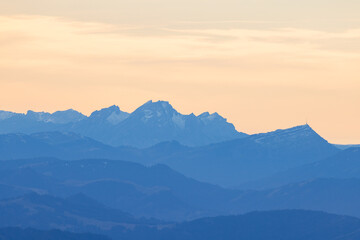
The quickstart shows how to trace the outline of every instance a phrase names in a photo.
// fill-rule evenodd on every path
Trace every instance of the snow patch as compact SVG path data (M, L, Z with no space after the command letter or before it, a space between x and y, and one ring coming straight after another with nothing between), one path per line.
M110 117L107 117L107 121L114 125L118 124L127 118L129 114L122 112L118 112L120 113L113 112L113 113L108 116Z
M144 110L144 116L147 120L148 119L153 117L153 111L149 110Z
M200 115L199 116L199 117L202 121L206 123L209 122L216 120L225 120L225 121L227 120L222 117L217 113L216 112L212 114L209 114L209 112L205 112Z
M185 120L183 116L179 114L174 114L173 113L172 120L176 126L177 125L179 128L184 129L185 127Z
M27 116L32 118L36 120L36 121L49 122L50 122L51 114L46 112L35 112L30 110L27 112Z
M6 111L0 111L0 120L4 120L10 118L15 115L15 113Z
M144 109L144 116L142 117L142 121L145 122L146 122L154 116L152 115L154 115L152 110L150 110L146 109L145 111Z
M252 139L253 138L255 142L260 143L265 143L270 140L274 142L275 141L281 142L285 139L289 140L290 139L297 139L315 136L317 134L312 130L310 126L306 125L301 125L303 126L299 126L288 129L280 129L272 132L253 135Z

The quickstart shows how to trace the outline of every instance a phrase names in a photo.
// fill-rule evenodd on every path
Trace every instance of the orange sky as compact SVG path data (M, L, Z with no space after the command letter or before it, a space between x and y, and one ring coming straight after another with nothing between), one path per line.
M303 124L308 120L311 126L330 142L339 143L360 143L360 21L357 17L360 10L360 1L316 0L305 0L298 3L282 0L224 0L192 1L138 0L48 1L5 0L0 2L0 109L24 112L29 109L40 111L51 111L73 108L87 114L94 110L115 104L125 111L131 111L148 100L167 100L181 113L218 112L234 124L239 131L250 133L261 132Z

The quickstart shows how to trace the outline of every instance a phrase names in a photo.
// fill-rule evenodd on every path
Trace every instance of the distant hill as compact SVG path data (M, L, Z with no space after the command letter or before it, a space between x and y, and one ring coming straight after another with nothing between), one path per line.
M119 158L126 153L127 150L131 152L131 148L115 148L102 143L87 137L84 137L78 134L63 132L65 133L57 132L44 132L40 133L35 133L30 135L22 134L8 134L0 135L0 148L1 154L0 159L4 160L25 158L48 157L55 157L66 159L78 159L90 157L97 158L97 157L112 158Z
M343 150L354 147L360 147L360 144L352 144L348 145L338 144L333 144L334 146L341 150Z
M301 165L318 161L335 154L340 151L321 137L308 125L304 125L288 129L267 133L254 135L244 138L181 151L177 151L172 154L155 159L157 163L163 163L184 174L195 179L220 185L233 187L240 183L258 179Z
M33 227L35 228L48 229L55 228L81 231L89 226L101 229L103 224L100 222L112 222L120 226L124 224L139 224L143 222L134 218L130 215L119 210L111 209L81 194L74 195L66 199L59 198L48 195L39 195L35 193L30 193L28 194L14 198L0 200L0 226L4 227L13 226Z
M151 146L164 141L177 141L184 145L191 146L199 146L244 137L248 135L236 131L233 124L227 122L227 120L216 113L210 114L206 112L197 116L193 114L187 115L179 114L168 102L162 101L155 102L149 101L130 114L122 111L116 105L93 112L89 117L73 110L59 111L52 114L44 112L38 112L28 111L27 114L21 114L10 112L0 111L0 133L20 133L29 134L37 132L47 132L51 131L72 132L83 135L113 146L121 146L119 145L138 147L142 148Z
M106 207L82 194L78 194L65 199L55 197L47 195L40 195L31 193L20 197L0 200L0 228L10 227L35 228L45 230L58 229L80 233L90 232L93 233L103 233L113 232L117 234L121 234L127 231L130 231L137 226L152 228L161 226L165 223L152 219L137 219L128 214L118 210ZM63 234L67 236L66 234L58 232L57 234ZM89 235L95 239L95 236Z
M260 179L288 169L324 159L341 151L322 138L308 125L262 134L254 135L240 139L207 145L200 147L187 147L175 141L160 143L148 148L140 149L129 147L113 147L75 133L61 132L44 132L27 135L23 134L8 134L0 135L0 159L6 160L11 159L47 157L54 157L69 160L92 158L102 158L118 160L123 160L141 163L147 165L164 164L187 176L198 180L228 187L238 186L243 183Z
M356 218L325 213L321 212L298 210L284 210L280 211L254 212L243 215L233 216L222 216L210 218L204 218L188 222L173 224L158 224L156 228L148 225L126 225L119 227L116 222L110 222L92 221L88 218L75 220L84 223L97 225L87 230L93 233L98 232L97 227L104 226L100 233L108 236L112 239L133 240L143 240L147 239L158 240L166 240L170 239L179 240L219 240L223 239L230 240L246 239L257 240L273 239L280 240L306 240L310 239L315 240L356 240L360 235L360 220ZM28 237L34 236L38 240L45 239L50 240L83 239L92 240L107 239L99 235L87 234L77 234L60 231L45 231L48 225L45 224L42 231L30 229L22 230L15 228L0 228L0 239L5 240L32 239ZM14 221L20 223L21 226L32 225L37 225L44 219L48 219L50 223L60 221L56 217L57 207L53 213L42 206L46 206L46 203L41 203L34 216L41 214L41 218L34 218L26 223L27 215L24 220L20 219ZM72 226L71 220L66 227ZM26 236L26 238L19 238L22 236ZM48 215L53 218L47 218Z
M272 188L280 186L291 183L295 183L303 181L310 180L318 178L358 178L360 175L360 148L356 147L352 147L342 151L334 155L320 161L300 166L278 173L277 173L272 176L256 181L246 183L240 186L240 188L248 188L257 189Z
M360 235L360 220L356 218L328 214L321 212L316 212L297 210L286 210L282 211L256 212L238 216L218 217L201 219L180 224L171 229L165 229L158 238L149 236L149 239L158 239L164 240L168 239L181 240L218 240L222 239L231 240L245 239L258 240L276 239L277 240L337 240L356 240Z
M75 233L58 230L39 230L28 228L25 229L13 227L7 228L0 228L0 240L57 240L110 240L110 238L101 235L86 233Z
M360 217L360 208L357 206L360 201L360 178L339 179L329 178L320 178L287 185L272 189L259 191L247 191L237 198L237 205L245 212L259 210L293 209L319 210L337 214Z
M0 161L0 199L20 197L27 193L48 194L65 198L73 195L84 194L109 207L127 212L139 217L153 217L170 221L179 221L195 219L200 217L244 213L256 210L298 209L319 210L334 213L360 217L357 206L360 199L360 182L359 178L343 179L329 178L309 180L272 189L259 191L249 190L231 190L200 182L187 178L163 165L145 167L139 164L129 162L94 159L87 159L75 161L66 161L48 158Z
M66 161L48 158L32 159L2 161L0 165L0 189L4 189L0 193L0 199L19 196L26 193L35 192L41 194L50 194L64 197L79 193L83 193L110 207L120 209L138 216L155 217L170 220L184 220L204 216L211 216L221 213L231 212L234 207L233 201L239 194L239 190L228 190L209 184L199 182L184 176L163 165L147 167L134 163L117 160L117 161L94 159L87 159L75 161Z

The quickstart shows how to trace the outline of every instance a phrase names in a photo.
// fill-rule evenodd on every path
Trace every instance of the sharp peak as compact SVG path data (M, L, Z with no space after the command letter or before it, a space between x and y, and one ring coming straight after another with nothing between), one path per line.
M221 115L220 114L216 112L212 113L210 113L208 111L204 112L197 116L202 117L212 116L221 117Z
M156 108L164 109L168 109L175 110L171 104L167 101L160 100L156 101L150 100L145 103L146 104L141 105L138 109Z
M272 133L276 134L277 133L285 133L300 132L304 132L310 133L310 132L318 134L310 127L310 125L309 124L306 124L302 125L298 125L293 127L282 129L276 129L278 130L268 132L268 134Z
M311 126L307 123L306 124L295 126L287 129L283 129L286 130L296 129L301 130L313 130Z
M309 124L305 123L307 124L299 125L297 125L292 127L277 129L272 131L268 131L271 132L282 131L293 130L297 129L299 130L303 129L304 130L308 129L311 130L309 129L313 130L312 129Z
M71 108L70 109L62 110L55 111L54 113L68 112L76 112L80 113L80 112Z
M27 114L31 113L29 114L34 113L47 113L51 114L49 112L43 111L37 111L31 110L27 110L27 111L26 115Z
M110 109L113 110L120 110L119 106L118 106L114 104L114 105L109 106L109 107L103 108L99 111L104 110Z
M162 104L170 105L171 106L171 104L169 102L169 101L160 100L156 101L151 100L147 101L144 105L143 103L143 106L146 105Z
M277 129L272 131L261 133L254 134L251 136L260 136L266 134L286 133L289 132L312 132L317 134L310 126L310 125L306 123L307 124L302 125L298 125L293 127L282 129Z
M68 108L70 109L61 110L57 110L53 112L41 111L29 110L27 110L26 115L31 114L49 114L51 115L55 113L62 113L69 112L73 112L82 113L78 111L73 109L74 108Z
M103 108L99 110L95 110L95 111L91 113L90 117L93 116L99 115L101 113L110 113L110 114L114 112L120 113L121 112L122 112L119 107L120 106L115 105L111 105L111 106L104 108Z

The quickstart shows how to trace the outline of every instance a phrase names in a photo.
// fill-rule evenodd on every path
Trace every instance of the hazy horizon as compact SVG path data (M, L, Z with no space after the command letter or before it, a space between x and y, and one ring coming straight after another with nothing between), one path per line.
M18 112L30 110L50 112L72 108L87 115L94 110L117 104L124 111L131 112L149 99L169 101L182 114L209 112L217 112L234 124L237 130L248 133L266 132L308 123L322 136L330 142L342 144L360 144L360 113L357 107L360 103L360 73L358 69L360 62L360 19L358 15L359 1L324 0L293 2L282 0L252 0L173 1L158 0L118 1L113 0L75 1L14 0L0 2L0 102L0 109Z
M48 113L52 114L56 112L60 112L64 111L73 110L79 112L89 118L91 114L96 111L103 109L109 108L113 106L118 106L121 111L125 112L130 113L130 114L136 110L139 106L130 111L126 111L118 105L115 104L107 107L103 107L100 109L95 109L89 113L87 113L87 114L72 108L60 110L53 111L49 112L45 111L35 111L31 109L27 109L29 110L22 112L14 112L17 113L27 114L28 111L32 111L37 112L44 113ZM251 132L253 133L246 132L241 129L237 128L236 124L234 126L237 131L240 132L248 134L256 134L261 133L272 132L278 130L282 130L299 126L308 125L311 127L311 125L309 121L305 121L304 123L297 125L282 127L275 129L271 129L265 132ZM194 113L193 112L184 114L185 113L180 112L178 113L185 115L195 114L197 116L209 111L202 111L204 112ZM339 145L343 144L348 145L346 144L352 145L357 143L340 143L328 141L333 144L339 144ZM224 116L217 112L209 112L209 114L217 113L219 114L223 117L227 119L226 116ZM7 111L12 112L14 111L0 109L0 111ZM313 130L317 132L316 128ZM148 101L153 101L154 103L153 99ZM163 100L158 100L161 101L165 101Z

